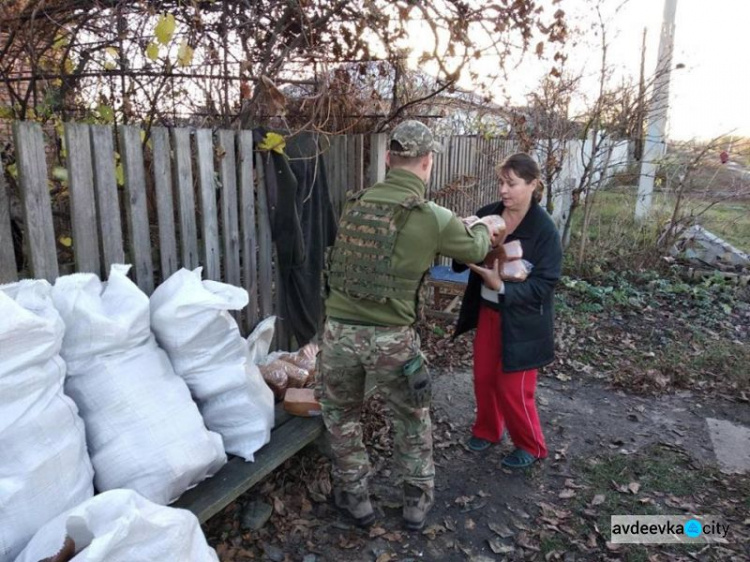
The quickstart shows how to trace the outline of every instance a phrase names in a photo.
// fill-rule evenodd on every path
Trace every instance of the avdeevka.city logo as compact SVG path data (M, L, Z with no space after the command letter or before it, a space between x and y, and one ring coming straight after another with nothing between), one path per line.
M624 515L612 515L611 520L611 543L649 544L682 543L708 543L713 542L728 543L729 525L722 522L719 518L712 516L695 516L688 519L684 516L674 515L642 515L638 516Z
M701 523L697 519L692 519L687 521L684 527L684 534L691 538L695 538L700 536L703 532L703 528Z

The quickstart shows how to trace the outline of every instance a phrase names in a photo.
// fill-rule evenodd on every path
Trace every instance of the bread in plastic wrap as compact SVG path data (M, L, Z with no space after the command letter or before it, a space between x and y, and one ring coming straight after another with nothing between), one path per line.
M504 281L515 282L522 282L527 278L533 267L530 262L521 259L519 260L514 260L505 262L502 264L501 277Z
M523 252L521 244L519 240L514 240L503 245L503 247L507 261L517 260L523 258Z

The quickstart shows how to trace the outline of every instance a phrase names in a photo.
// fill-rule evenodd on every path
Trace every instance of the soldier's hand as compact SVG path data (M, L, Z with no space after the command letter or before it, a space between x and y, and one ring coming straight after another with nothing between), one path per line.
M492 248L502 243L505 238L507 228L504 219L499 215L488 215L479 220L486 225L490 233L490 242Z
M429 407L432 393L431 378L424 359L422 355L418 354L412 359L406 362L403 367L404 374L407 378L409 389L409 398L412 405L416 408L422 408Z

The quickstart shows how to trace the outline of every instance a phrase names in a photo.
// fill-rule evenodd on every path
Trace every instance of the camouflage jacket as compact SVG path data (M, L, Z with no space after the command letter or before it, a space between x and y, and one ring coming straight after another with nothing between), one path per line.
M432 264L438 253L466 263L476 263L483 259L490 247L489 233L485 225L476 225L470 230L449 210L424 200L426 188L424 182L411 172L401 169L394 169L389 172L384 181L369 188L358 200L367 203L381 203L399 205L410 199L418 199L421 203L413 207L400 229L390 259L392 273L399 277L409 279L421 279ZM354 298L343 291L331 287L326 302L327 316L340 322L379 326L403 326L413 324L417 318L417 298L405 299L388 298L383 302L367 299ZM351 200L344 211L344 217L352 206ZM333 260L337 259L334 251Z

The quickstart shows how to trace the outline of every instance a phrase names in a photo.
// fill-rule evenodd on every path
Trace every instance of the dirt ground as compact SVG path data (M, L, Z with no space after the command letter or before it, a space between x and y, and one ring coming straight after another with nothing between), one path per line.
M306 452L259 492L251 492L246 501L264 496L274 507L273 517L259 533L246 533L239 528L242 500L206 532L224 560L264 560L318 562L355 561L390 561L589 560L750 560L750 546L747 514L750 488L747 477L725 477L717 474L705 417L713 417L750 425L750 405L700 399L689 391L658 397L628 395L589 380L563 382L551 377L540 378L538 403L551 457L533 469L516 473L500 467L500 460L513 448L508 439L479 455L464 447L475 412L470 371L436 372L433 412L437 471L436 502L422 533L404 532L400 515L401 501L390 461L388 427L383 424L369 435L375 474L370 487L379 517L370 530L360 530L335 510L328 499L311 493L310 505L295 509L295 499L306 490L292 479L324 474L329 462L316 451ZM657 507L656 513L717 513L733 526L734 543L701 550L670 550L665 547L619 547L607 544L610 514L655 513L639 507ZM671 489L675 468L690 474L682 489Z
M470 338L451 339L451 322L432 322L422 325L422 342L434 375L433 428L436 465L436 503L422 532L406 532L402 526L400 485L391 460L392 438L380 398L370 399L363 416L366 441L374 471L369 487L379 516L370 530L360 530L334 508L331 499L330 461L314 446L291 459L259 485L214 517L203 529L223 561L268 560L278 562L407 562L411 561L472 562L530 560L595 561L750 560L750 474L724 474L719 469L706 418L750 426L750 290L710 282L688 285L677 279L648 275L624 276L613 272L598 280L563 279L556 303L557 360L540 373L538 403L550 457L527 471L515 472L501 468L501 460L513 447L508 440L478 455L465 447L474 415ZM713 515L731 526L725 544L652 546L611 544L611 515ZM253 525L247 514L265 510L267 519Z

